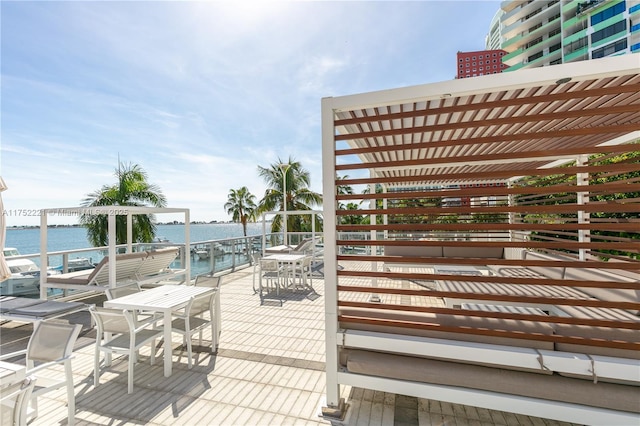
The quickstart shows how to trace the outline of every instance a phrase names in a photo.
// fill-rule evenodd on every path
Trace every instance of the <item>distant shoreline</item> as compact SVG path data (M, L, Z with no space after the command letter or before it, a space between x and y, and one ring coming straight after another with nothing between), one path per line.
M41 227L38 225L15 225L11 226L7 226L5 230L11 230L34 229L38 229ZM190 225L198 225L221 224L233 224L237 222L229 221L226 222L222 221L200 222L190 222ZM48 225L47 228L73 228L84 227L79 224L65 224L63 225ZM160 222L155 225L184 225L184 222L173 221L164 223Z

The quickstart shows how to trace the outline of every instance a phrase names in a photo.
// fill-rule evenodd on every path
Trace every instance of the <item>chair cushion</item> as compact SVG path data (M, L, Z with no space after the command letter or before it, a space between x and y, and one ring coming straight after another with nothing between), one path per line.
M25 308L37 304L42 303L46 300L40 299L33 299L22 297L2 296L0 299L0 313L3 313L11 311L15 309Z
M85 304L78 302L44 301L46 302L39 303L21 308L15 309L10 312L10 314L15 315L33 316L39 318L45 318L49 316L56 315L67 311L71 311L85 307Z

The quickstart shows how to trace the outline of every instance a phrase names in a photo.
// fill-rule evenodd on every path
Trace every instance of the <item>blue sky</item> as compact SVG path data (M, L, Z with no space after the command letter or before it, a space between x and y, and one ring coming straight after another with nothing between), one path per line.
M192 221L230 220L223 208L229 189L247 186L259 200L267 187L257 174L257 165L266 166L291 156L311 172L311 189L321 192L320 100L324 98L454 79L456 68L456 51L482 50L491 19L499 7L500 1L445 1L252 2L54 1L1 2L1 141L0 172L9 189L2 193L8 226L39 224L38 209L77 206L86 195L116 181L113 175L119 161L139 164L148 174L150 182L160 186L171 207L190 208ZM49 218L49 223L63 224L76 223L75 217ZM160 222L173 219L160 215Z

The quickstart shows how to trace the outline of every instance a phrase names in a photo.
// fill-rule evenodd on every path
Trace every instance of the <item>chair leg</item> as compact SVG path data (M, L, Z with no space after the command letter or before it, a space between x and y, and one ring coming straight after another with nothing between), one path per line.
M212 346L211 351L212 353L216 353L218 348L218 327L217 318L214 317L214 319L211 324L212 340Z
M156 347L155 343L155 339L154 338L151 342L151 346L150 351L151 349L150 358L150 364L153 365L155 360L155 351Z
M99 337L96 337L97 341L96 342L96 347L94 357L94 387L98 387L99 383L100 353L101 352L98 347L99 343Z
M128 394L131 394L133 391L134 369L135 361L135 355L136 351L135 350L131 350L129 351L128 368Z
M75 421L75 399L74 388L73 375L71 363L71 359L65 360L65 368L67 392L68 414L68 425L73 425Z
M189 335L186 341L187 341L188 362L188 368L191 369L192 367L192 342L191 335ZM185 336L186 338L186 333Z

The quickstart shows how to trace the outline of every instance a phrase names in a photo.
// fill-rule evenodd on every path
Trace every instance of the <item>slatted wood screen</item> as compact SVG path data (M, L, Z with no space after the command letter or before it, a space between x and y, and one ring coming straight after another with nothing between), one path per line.
M334 116L336 218L338 277L338 306L406 312L418 312L500 318L556 324L570 324L611 330L610 338L562 332L547 336L500 330L463 329L458 332L527 339L534 339L640 351L640 317L634 315L640 308L640 140L627 135L640 129L640 75L628 75L468 95L341 110ZM442 305L447 298L477 304L553 306L559 310L544 309L544 315L527 312L497 312ZM442 329L438 324L416 324L400 320L380 320L366 313L359 317L339 316L338 320L394 326L400 334L409 328ZM524 267L533 271L551 267L558 271L609 271L605 278L536 277L521 273ZM500 291L501 286L532 286L550 289L569 289L553 296ZM465 257L439 257L416 254L438 247L470 251ZM433 265L473 266L483 273L477 276L438 271ZM587 288L611 290L606 298L569 296ZM369 193L339 194L340 186L371 187ZM490 294L474 292L472 283L491 283L496 289ZM411 255L389 255L400 247L417 247ZM488 252L503 249L502 259L484 258ZM457 282L462 290L443 289L442 282ZM352 223L355 214L371 218L363 223ZM350 202L360 205L359 210L345 208ZM636 293L635 301L622 295Z

